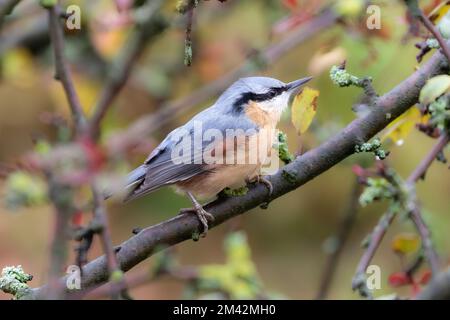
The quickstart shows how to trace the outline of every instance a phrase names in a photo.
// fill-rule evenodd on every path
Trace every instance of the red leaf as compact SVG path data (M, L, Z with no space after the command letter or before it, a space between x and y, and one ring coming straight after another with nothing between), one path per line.
M286 6L288 9L293 10L297 7L297 0L283 0L282 2L284 6Z
M89 169L95 172L99 170L105 162L106 159L104 151L96 144L89 138L85 137L81 139L80 143L84 149L85 150L89 165Z
M366 170L360 166L358 165L353 165L352 168L353 173L359 177L365 177L366 175Z
M430 270L427 270L423 272L418 282L419 283L422 285L426 285L429 281L431 278L432 274Z
M83 213L82 211L78 211L74 213L72 217L72 222L73 226L82 226L83 220Z
M398 287L410 284L412 283L411 278L404 272L398 272L390 275L388 280L389 284L393 287Z

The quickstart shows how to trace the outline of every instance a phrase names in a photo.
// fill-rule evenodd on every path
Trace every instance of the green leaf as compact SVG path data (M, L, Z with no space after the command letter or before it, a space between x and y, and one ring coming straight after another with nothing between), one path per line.
M444 94L448 92L450 88L450 75L439 75L428 80L425 85L422 89L420 93L419 101L424 104L429 104L434 101L439 97Z
M40 0L41 7L42 5L43 7L48 9L53 7L53 6L57 5L58 0Z

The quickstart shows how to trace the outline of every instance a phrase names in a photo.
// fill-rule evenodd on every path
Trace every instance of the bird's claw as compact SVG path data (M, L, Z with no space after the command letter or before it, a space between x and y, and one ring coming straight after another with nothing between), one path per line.
M267 187L268 191L268 194L269 198L272 196L273 192L273 186L271 182L269 180L262 176L260 176L258 182L263 184Z
M208 219L210 221L214 221L214 216L210 213L205 210L202 206L196 206L193 208L184 208L180 210L179 214L190 213L195 213L203 227L203 231L200 235L201 237L205 237L209 229L208 223Z
M255 179L247 180L248 183L261 183L265 185L267 187L268 191L268 195L269 199L272 195L273 193L273 186L271 182L263 176L261 175L259 175L254 178Z
M267 209L269 204L270 203L273 192L273 186L271 182L263 176L261 175L257 175L254 179L250 180L247 180L248 183L261 183L265 185L267 187L268 191L268 201L265 202L260 205L260 208L263 209Z

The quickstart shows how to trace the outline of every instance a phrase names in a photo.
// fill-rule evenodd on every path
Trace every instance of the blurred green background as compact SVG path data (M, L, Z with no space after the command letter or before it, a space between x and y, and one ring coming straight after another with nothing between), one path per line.
M161 103L182 97L216 79L245 60L250 49L261 49L280 40L292 30L275 31L280 21L307 11L312 19L324 7L364 1L280 1L230 0L225 3L211 0L201 2L195 13L193 37L193 66L183 66L184 42L184 25L176 23L148 46L103 124L103 143L117 129L126 127L141 116L156 111ZM198 242L187 241L176 246L176 256L183 265L198 265L224 262L223 241L228 231L240 228L246 232L255 265L266 288L293 299L310 299L316 296L327 255L325 241L335 233L349 200L355 178L351 168L354 163L372 164L374 158L369 155L358 155L350 158L298 189L271 203L268 210L255 209L220 226ZM350 107L362 96L358 88L338 88L330 81L328 73L331 65L347 60L347 70L356 75L373 77L374 86L379 94L387 93L417 68L415 43L417 39L404 37L409 27L405 17L405 9L401 1L373 1L381 7L382 30L369 30L364 27L365 7L359 20L350 14L340 23L315 35L263 70L253 72L287 81L310 75L315 77L310 86L320 91L317 115L310 130L299 139L287 113L279 127L288 134L290 149L294 152L313 148L342 128L356 116ZM32 148L32 137L37 134L54 135L52 129L40 119L43 112L55 112L68 118L67 104L60 85L52 79L53 69L50 47L45 41L38 46L14 47L1 51L0 110L0 163L15 163ZM117 11L112 0L63 1L64 4L78 4L82 7L83 30L66 33L66 46L77 88L87 112L94 102L104 80L104 65L114 57L123 45L130 28L113 23ZM21 264L27 272L35 275L31 286L38 286L46 282L53 213L50 205L10 211L3 204L0 208L0 266ZM152 225L172 217L180 208L189 206L189 201L166 188L130 203L107 202L114 244L118 244L130 237L132 228ZM440 163L433 163L424 182L418 182L418 193L438 251L446 263L450 250L450 203L449 199L450 183L447 167ZM328 297L336 299L355 299L359 296L351 291L351 280L362 252L361 242L372 229L385 207L382 203L359 209L356 222L341 257ZM405 178L414 169L435 142L413 128L400 147L386 139L383 146L392 152L386 161ZM382 269L382 289L375 292L376 296L396 292L409 294L409 287L400 290L389 286L387 279L391 273L401 270L402 262L391 248L392 237L401 232L415 232L410 221L399 219L389 231L373 261ZM166 278L131 289L134 298L151 299L180 298L184 286L182 282ZM23 1L14 13L15 20L3 30L0 46L5 39L45 13L34 1ZM192 115L213 103L216 97L176 117L151 137L142 137L152 146L174 128L185 122ZM144 160L149 149L141 148L128 155L128 167L132 168ZM166 1L164 14L176 20L177 14L174 9L177 1ZM102 253L97 238L88 258L92 259ZM131 271L144 270L154 262L151 257ZM3 178L0 182L1 200L5 191ZM8 295L0 293L0 299L10 299ZM292 9L285 3L295 3Z

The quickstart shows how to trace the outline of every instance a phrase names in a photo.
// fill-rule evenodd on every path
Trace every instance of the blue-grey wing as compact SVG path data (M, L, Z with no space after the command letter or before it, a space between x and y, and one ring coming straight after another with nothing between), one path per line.
M178 128L171 132L161 144L151 153L142 166L139 167L129 174L128 179L128 185L134 187L125 200L130 200L158 189L164 186L187 180L197 175L211 171L211 165L208 165L203 162L203 150L212 142L207 140L202 139L204 133L211 129L221 133L225 137L230 132L237 130L249 135L256 133L258 129L256 125L248 117L231 112L213 106L198 114L183 126ZM199 138L200 133L200 142L194 140Z

